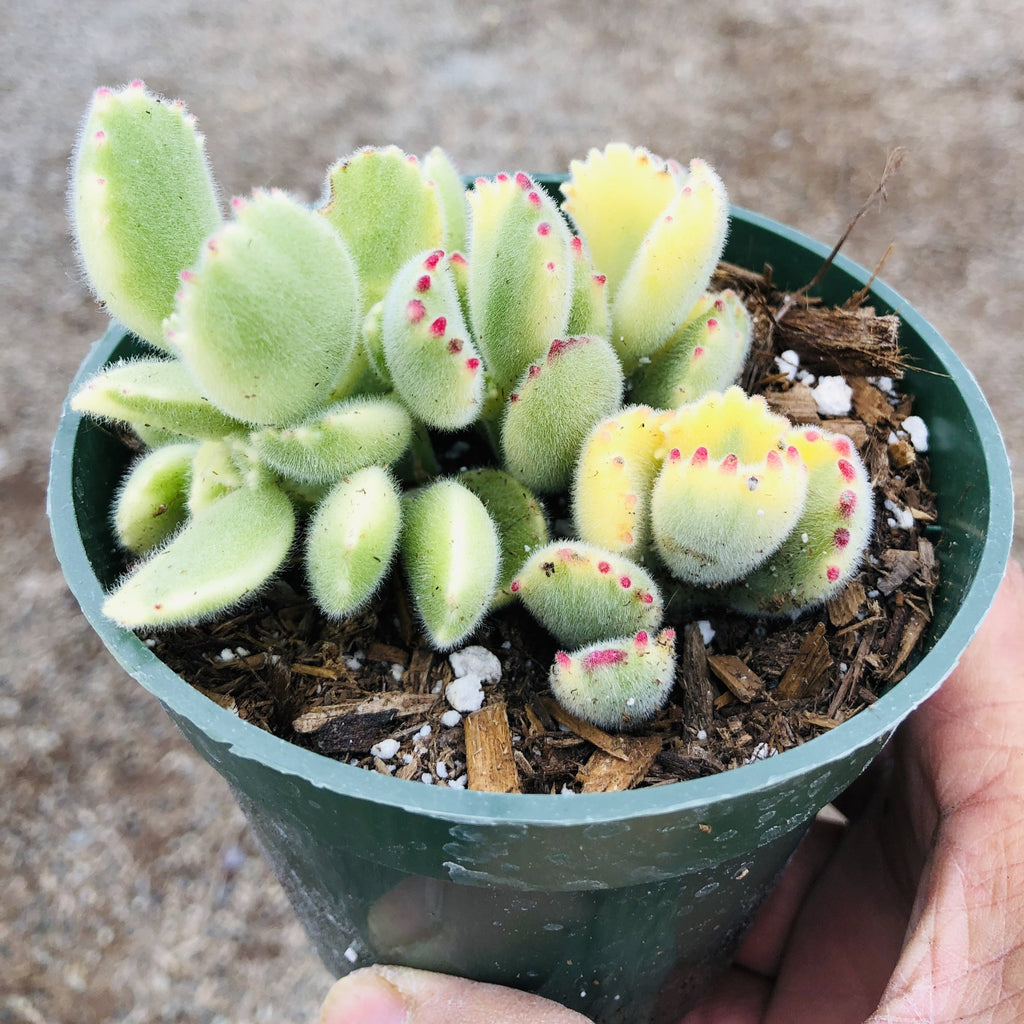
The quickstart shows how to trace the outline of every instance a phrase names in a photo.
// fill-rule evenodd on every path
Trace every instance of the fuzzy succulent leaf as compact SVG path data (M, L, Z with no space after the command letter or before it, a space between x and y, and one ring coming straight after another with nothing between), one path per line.
M575 336L551 342L544 357L528 367L516 389L509 398L501 428L501 448L505 468L528 487L539 492L557 491L569 485L580 449L595 424L619 407L625 380L621 366L609 343L601 337Z
M471 329L486 363L488 373L506 394L528 365L545 354L553 338L565 336L573 293L573 262L569 227L548 195L526 173L513 176L503 174L492 180L478 179L468 198L472 211L469 251L468 292Z
M623 143L612 143L601 150L591 149L585 161L575 160L570 163L570 179L560 186L565 199L562 204L585 241L595 267L606 276L610 294L614 295L649 229L679 191L679 168L641 148L635 148Z
M727 600L739 610L756 614L795 614L824 603L840 591L858 569L870 537L873 521L873 495L866 467L849 438L818 426L793 428L786 441L798 450L810 473L805 508L786 540L765 564L727 592Z
M650 495L662 462L656 456L665 443L661 425L672 418L672 413L641 405L631 405L597 424L583 446L576 466L572 497L573 519L579 537L586 542L633 559L640 559L647 548L650 537Z
M632 398L658 408L671 409L698 400L710 391L722 391L735 381L745 363L752 337L751 320L740 298L731 289L718 293L704 293L690 317L668 343L640 364L631 376Z
M329 402L332 391L353 358L361 324L359 288L352 259L340 238L321 217L282 192L256 192L251 200L235 200L235 220L224 225L204 246L197 267L184 273L174 312L167 322L166 337L206 396L225 413L252 425L294 423Z
M108 311L143 339L164 349L162 321L172 311L180 271L194 262L204 240L221 222L216 190L207 162L202 138L182 103L167 101L147 91L140 81L120 90L101 88L94 94L73 154L69 207L79 256L96 296L103 301Z
M698 402L678 408L663 427L667 452L651 496L651 529L658 553L675 577L701 585L717 585L744 576L766 560L782 543L802 514L809 475L798 450L786 441L790 425L785 418L771 413L763 396L746 396L738 386L721 393L713 391Z
M379 381L391 390L393 386L383 351L383 315L384 303L382 299L371 307L364 318L362 328L362 350L368 365ZM343 385L343 395L352 393L352 388Z
M571 248L573 259L573 293L566 333L570 335L584 335L609 337L610 327L606 276L596 272L578 236L572 239Z
M509 587L523 602L532 615L563 644L575 646L596 641L603 637L624 635L657 628L662 619L663 607L660 591L652 576L643 568L631 560L577 541L554 541L531 554Z
M121 361L100 371L85 382L72 398L72 409L111 422L123 422L152 438L155 432L200 439L215 439L244 429L243 425L222 412L203 396L182 364L175 360L153 358Z
M449 262L441 249L417 254L395 275L384 302L381 327L383 352L390 377L397 392L413 414L429 426L443 430L460 429L480 417L484 396L484 368L463 317L455 280L449 269Z
M331 618L343 618L362 608L372 597L389 571L398 545L402 519L401 499L396 485L388 472L380 466L368 466L340 480L322 500L308 525L305 542L305 569L310 591L318 606Z
M572 653L558 652L548 680L555 698L570 713L605 730L614 731L627 730L640 726L654 717L667 701L675 681L675 632L666 627L652 640L647 631L639 631L634 636L600 641Z
M285 477L299 483L314 484L331 482L373 464L387 465L399 459L408 448L412 438L413 426L409 413L399 402L387 397L350 398L330 406L295 426L282 428L268 427L250 434L249 441L257 458Z
M235 489L191 518L172 539L129 573L107 598L103 606L104 613L125 627L167 627L193 622L230 608L253 594L276 573L289 553L295 530L295 516L290 500L274 486Z
M515 599L510 588L512 581L531 552L548 543L549 535L547 522L541 503L533 493L511 475L492 466L464 471L457 479L481 500L497 529L501 547L501 571L492 605L493 608L503 607Z
M229 439L204 441L196 449L193 456L187 502L189 513L194 517L229 492L244 485L244 480L233 456L233 447Z
M407 497L400 550L413 601L432 645L439 650L452 649L474 631L489 608L499 579L501 551L497 530L480 499L466 487L452 479L442 479Z
M687 319L709 282L724 248L728 225L729 206L725 188L717 174L703 161L693 160L685 183L648 231L623 280L611 299L612 337L625 365L631 369L640 358L648 356L666 343Z
M445 239L445 221L441 194L437 185L426 177L419 161L393 145L381 148L364 147L328 170L328 197L320 212L345 241L355 261L362 286L363 315L377 302L383 299L394 273L417 253L442 247Z
M423 159L423 175L436 184L442 208L444 232L440 247L449 252L465 251L467 243L468 221L468 202L462 178L448 154L439 147L433 147Z
M188 514L187 498L193 458L199 445L194 442L165 445L145 453L134 462L118 489L113 508L113 523L119 543L134 554L143 554L161 545L182 525Z

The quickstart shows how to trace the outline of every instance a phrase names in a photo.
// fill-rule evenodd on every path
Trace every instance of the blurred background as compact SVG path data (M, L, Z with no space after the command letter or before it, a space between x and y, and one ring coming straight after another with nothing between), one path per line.
M189 750L154 701L118 669L91 634L64 584L51 547L43 508L48 450L68 382L106 320L83 288L68 239L64 207L68 155L92 89L142 78L155 91L186 101L206 135L213 168L226 197L268 184L316 199L329 164L362 144L393 143L420 155L440 143L464 171L560 171L590 147L621 139L685 161L700 154L722 174L733 200L832 243L876 184L891 149L905 146L906 163L848 242L846 254L871 267L896 243L882 276L936 325L980 380L1015 456L1018 495L1024 466L1024 151L1024 10L1018 0L789 0L736 0L719 6L690 0L526 0L522 2L355 0L242 5L221 0L166 0L158 5L89 0L4 4L0 52L0 508L0 1023L9 1024L310 1022L330 980L309 950L280 890L261 860L223 783Z

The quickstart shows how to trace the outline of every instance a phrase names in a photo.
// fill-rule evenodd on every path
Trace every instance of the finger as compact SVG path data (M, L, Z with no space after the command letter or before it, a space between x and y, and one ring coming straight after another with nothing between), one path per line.
M877 810L851 825L831 861L810 890L791 934L776 981L770 1009L763 1020L772 1024L829 1021L833 1024L858 1024L871 1012L884 990L899 955L914 897L892 873L880 831L886 827L883 815Z
M1008 768L1015 775L1020 767L1012 762L1024 744L1024 573L1018 563L1011 561L990 612L950 678L908 721L906 749L920 757L923 773L932 783L939 808L948 808L960 805L992 783L1006 789Z
M961 1020L983 1020L991 1024L1010 1024L1024 1017L1024 791L1024 572L1012 562L991 611L949 682L915 716L913 746L919 753L922 776L931 787L935 806L933 848L924 869L907 942L882 1001L870 1020L876 1024L925 1019L939 1024Z
M321 1009L319 1024L464 1024L590 1024L588 1018L540 997L495 985L474 982L459 978L406 968L375 966L356 971L335 983L329 992Z
M991 849L980 859L976 850L941 851L924 876L925 902L877 1009L868 1024L897 1024L926 1020L934 1024L951 1024L955 1021L983 1021L987 1024L1018 1024L1024 1017L1024 929L1020 924L1024 910L1024 872L1021 868L1018 842L1012 850L1002 850L993 858ZM992 847L992 831L987 832L985 845Z

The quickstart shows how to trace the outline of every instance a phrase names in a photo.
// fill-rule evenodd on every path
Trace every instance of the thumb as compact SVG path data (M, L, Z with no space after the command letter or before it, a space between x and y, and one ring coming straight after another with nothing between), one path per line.
M588 1018L541 997L496 985L475 982L460 978L407 968L375 966L353 972L333 985L322 1006L318 1024L492 1024L591 1024Z

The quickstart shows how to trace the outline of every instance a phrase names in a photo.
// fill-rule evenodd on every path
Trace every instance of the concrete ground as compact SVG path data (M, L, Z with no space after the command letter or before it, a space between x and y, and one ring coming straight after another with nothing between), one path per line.
M892 240L898 246L883 275L933 322L977 375L1003 427L1020 475L1024 460L1024 287L1024 24L1019 3L1002 0L802 0L738 0L718 6L690 0L525 0L520 3L388 0L239 5L221 0L170 0L147 6L123 2L38 0L6 6L0 45L0 286L2 290L0 434L0 580L0 1012L2 1024L309 1022L330 980L311 954L277 884L259 858L225 786L185 745L161 711L102 651L63 584L43 519L48 447L68 381L105 321L80 284L63 216L66 160L91 89L142 77L154 90L186 99L207 135L212 164L227 196L270 184L316 198L328 163L363 144L394 142L415 153L442 144L465 170L558 170L592 146L621 138L682 159L702 154L722 173L734 200L831 242L872 188L892 146L907 147L905 168L847 246L848 255L872 266Z

